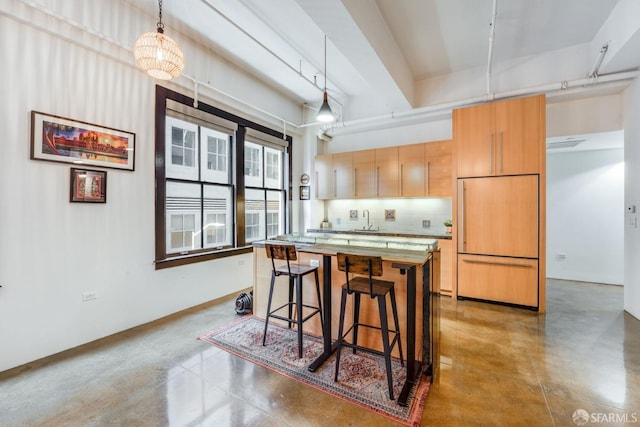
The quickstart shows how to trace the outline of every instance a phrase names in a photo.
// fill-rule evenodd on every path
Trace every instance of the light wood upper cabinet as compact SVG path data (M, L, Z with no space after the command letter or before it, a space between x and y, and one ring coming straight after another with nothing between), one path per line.
M400 173L400 185L399 192L401 197L421 197L426 195L425 162L425 144L413 144L398 147L398 154Z
M458 179L457 239L458 253L493 255L532 258L538 258L539 218L539 190L538 175L523 175L519 176Z
M494 105L479 105L471 107L453 110L453 135L456 146L457 164L457 177L485 176L493 174L494 126Z
M457 177L471 177L539 173L541 165L541 153L544 147L545 129L545 99L543 95L504 101L453 110L454 136L456 143Z
M348 152L344 153L337 153L332 155L333 171L334 198L342 199L354 197L354 178L352 162L352 152Z
M452 151L453 145L451 140L431 142L423 144L425 148L425 195L432 197L451 197L453 189L452 172Z
M376 197L375 150L364 150L360 151L352 152L352 159L354 182L354 194L355 198L372 198Z
M346 152L344 153L339 153L316 156L315 162L317 199L329 199L350 198L354 198L354 179L352 163L352 152Z
M453 184L451 171L452 167L452 140L445 140L426 143L398 146L400 174L400 197L451 197Z
M544 156L546 134L545 119L545 99L543 95L514 100L495 103L495 113L497 138L496 163L497 174L504 175L540 173L540 165L541 149Z
M323 155L317 155L315 161L317 197L321 199L339 199L389 197L452 197L452 140L446 140L395 147L391 147Z
M317 155L315 159L316 187L316 197L319 199L330 199L334 198L334 190L333 173L332 156L330 153L325 155Z
M399 172L398 151L398 147L388 147L375 149L376 181L376 185L377 189L376 194L377 197L395 197L399 196Z

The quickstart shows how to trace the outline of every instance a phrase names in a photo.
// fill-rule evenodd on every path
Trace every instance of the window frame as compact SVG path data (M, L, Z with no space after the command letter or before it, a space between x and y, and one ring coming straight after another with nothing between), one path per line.
M166 217L166 185L167 179L165 171L167 101L170 100L191 108L194 104L194 99L156 84L155 123L155 180L156 186L155 197L155 266L156 270L252 252L253 244L245 242L245 222L244 141L247 128L278 139L286 141L284 160L282 167L283 177L283 217L285 233L290 230L292 191L292 137L241 117L212 106L202 101L198 101L196 110L236 123L238 128L228 156L232 157L231 168L232 204L232 222L235 228L229 232L236 234L233 239L234 247L222 249L205 248L183 254L167 254L166 245Z

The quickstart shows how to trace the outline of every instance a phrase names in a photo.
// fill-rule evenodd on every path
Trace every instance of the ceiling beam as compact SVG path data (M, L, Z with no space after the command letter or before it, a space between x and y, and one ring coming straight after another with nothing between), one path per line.
M600 67L599 74L623 71L637 68L640 57L640 21L638 17L640 13L640 2L636 0L620 0L594 38L591 43L592 47L591 52L592 62L596 63L602 47L608 44L608 48Z
M316 0L297 0L298 3L326 34L334 46L350 61L354 68L360 72L363 78L389 111L404 111L412 108L413 100L413 78L410 69L375 3L367 0L324 0L320 2ZM331 75L330 66L327 74Z

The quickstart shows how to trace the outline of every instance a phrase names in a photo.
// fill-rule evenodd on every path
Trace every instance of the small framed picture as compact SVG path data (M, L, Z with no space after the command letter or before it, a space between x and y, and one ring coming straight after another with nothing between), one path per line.
M310 186L300 186L300 200L310 200Z
M107 177L107 171L90 170L75 168L71 168L70 193L70 202L106 203Z

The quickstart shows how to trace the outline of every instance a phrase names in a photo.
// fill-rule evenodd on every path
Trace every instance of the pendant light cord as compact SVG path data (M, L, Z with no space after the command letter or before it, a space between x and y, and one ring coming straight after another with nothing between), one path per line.
M162 0L158 0L159 6L159 21L157 24L157 31L161 33L163 33L164 28L164 24L162 22Z
M326 65L327 49L327 45L326 40L327 42L327 37L325 33L324 40L324 88L325 94L327 89L327 84Z

